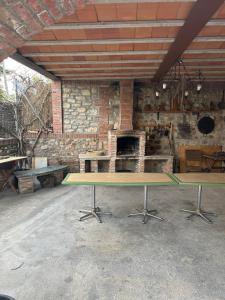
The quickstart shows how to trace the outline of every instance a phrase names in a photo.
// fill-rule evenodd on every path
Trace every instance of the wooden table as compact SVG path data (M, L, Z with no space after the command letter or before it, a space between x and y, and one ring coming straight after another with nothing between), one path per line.
M203 157L206 161L208 167L207 169L208 171L212 171L214 169L220 169L224 171L224 167L223 166L215 168L214 167L217 162L221 162L224 163L225 161L225 156L223 155L224 156L216 155L203 155Z
M79 212L86 214L80 218L80 221L84 220L90 217L95 217L101 224L101 215L108 214L112 214L102 212L99 207L96 207L96 186L144 186L144 206L143 210L135 214L130 214L129 216L143 216L143 224L147 223L149 217L151 217L162 221L163 219L155 215L156 211L150 211L148 208L148 186L168 186L177 184L170 175L162 173L87 173L83 174L79 173L71 173L64 179L63 184L68 185L88 185L92 186L92 209L89 211L83 210Z
M212 219L211 221L207 216L208 215L216 216L214 213L203 211L201 207L202 197L202 186L210 186L225 187L225 174L223 173L182 173L178 174L174 174L173 176L174 180L176 180L179 185L185 185L198 186L197 206L195 210L181 210L183 211L191 214L186 218L190 219L194 216L198 216L208 223L212 223Z
M10 184L11 189L15 191L15 187L13 185L10 181L10 177L13 173L15 168L15 164L19 162L20 161L24 160L28 157L24 156L20 156L16 157L10 157L2 159L0 159L0 175L5 179L4 182L0 188L0 191L4 190L4 189L8 182L9 186Z

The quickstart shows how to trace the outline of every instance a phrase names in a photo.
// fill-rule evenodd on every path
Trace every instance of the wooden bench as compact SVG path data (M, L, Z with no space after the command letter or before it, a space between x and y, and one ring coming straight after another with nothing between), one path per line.
M65 166L53 165L55 166L50 166L42 168L28 170L22 171L17 171L14 173L18 180L18 184L19 192L22 193L27 193L34 192L35 190L35 183L36 179L37 179L44 176L48 176L54 179L51 186L54 186L60 184L64 178L64 172L65 174L68 168L69 167Z

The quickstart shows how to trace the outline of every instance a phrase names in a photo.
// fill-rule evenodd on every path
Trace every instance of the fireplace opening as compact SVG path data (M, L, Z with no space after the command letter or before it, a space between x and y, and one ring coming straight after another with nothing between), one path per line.
M120 156L137 156L139 153L139 138L137 137L118 137L117 140L117 155Z

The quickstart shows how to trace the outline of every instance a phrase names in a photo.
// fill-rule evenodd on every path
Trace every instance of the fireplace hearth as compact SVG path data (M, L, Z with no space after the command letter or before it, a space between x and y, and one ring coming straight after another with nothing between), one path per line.
M127 136L129 137L118 137L117 142L117 156L137 156L139 152L139 138L137 137L131 137Z

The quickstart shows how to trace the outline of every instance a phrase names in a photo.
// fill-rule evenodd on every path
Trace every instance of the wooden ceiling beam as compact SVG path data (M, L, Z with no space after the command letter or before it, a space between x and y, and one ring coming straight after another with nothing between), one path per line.
M60 46L64 46L85 45L104 45L127 44L131 43L136 44L149 43L147 44L164 43L170 43L174 42L175 38L134 38L130 39L101 39L89 40L85 39L81 40L40 40L29 41L25 42L23 46L55 46L53 45ZM224 42L225 40L225 36L209 36L207 37L197 37L193 40L196 42Z
M76 56L110 56L137 55L164 55L168 53L167 50L148 50L134 51L130 50L132 51L91 51L93 52L88 51L66 52L36 52L24 53L23 56L28 57L55 57ZM225 53L225 49L192 49L184 51L184 54L210 54L208 53L215 54L223 54ZM174 64L181 55L178 56L174 54L173 58L174 59L170 61L166 60L166 65L162 64L160 67L160 71L163 66L165 67L162 69L163 73L163 74L160 73L161 77L170 69L171 65L175 65ZM168 57L167 54L166 57Z
M135 76L124 76L126 77L121 76L121 74L115 77L110 76L108 77L109 76L99 77L100 76L94 77L87 77L81 78L77 77L65 78L62 77L62 80L76 80L80 81L95 80L93 81L98 80L114 80L131 79L150 79L153 77L149 76L137 76L139 75Z
M55 24L45 27L45 30L69 30L88 29L101 29L130 28L161 27L179 27L183 26L185 21L183 20L152 20L148 21L144 20L145 21L124 21L102 22L92 22L70 23L61 23Z
M63 45L67 46L80 45L93 45L91 44L100 45L108 45L123 44L136 43L134 44L150 43L148 44L155 43L172 43L174 40L174 38L136 38L138 39L132 38L134 39L106 39L86 40L88 39L80 40L51 40L39 41L41 40L29 41L25 42L24 46L52 46L57 45L55 46Z
M18 52L11 55L10 54L10 58L11 58L20 63L35 71L44 76L54 81L61 80L53 74L42 67L41 67L33 62L29 59L26 58L19 53Z
M61 77L72 77L89 76L100 76L98 75L107 76L105 77L115 75L120 76L124 75L125 76L134 75L132 76L141 75L147 76L154 75L154 73L153 72L149 72L143 71L141 72L120 72L118 75L118 72L112 73L108 72L106 73L102 72L96 73L97 72L91 73L87 72L81 73L69 73L61 74L63 73L56 74L56 76Z
M108 67L90 68L73 68L75 67L68 68L50 68L46 70L51 71L93 71L91 70L96 71L113 70L154 70L158 68L158 66L146 67L142 66L136 67L123 67L119 66L121 67Z
M164 77L171 68L182 55L196 37L220 7L224 4L224 0L198 0L195 4L191 10L187 19L185 22L184 26L180 29L174 42L171 46L168 52L158 70L153 80L159 80ZM190 54L191 49L185 52Z
M36 52L24 53L23 56L28 57L53 57L80 56L110 56L137 55L163 55L167 53L167 50L149 50L145 51L95 51L89 52L89 51L65 52Z
M148 27L146 28L153 27L181 27L186 23L185 20L178 20L174 19L176 20L153 20L125 21L119 21L95 22L65 23L60 23L51 25L44 28L44 30L69 30L90 29L112 29L119 28L117 29L124 28L143 28ZM225 24L225 19L215 19L215 20L208 21L207 26L224 26ZM216 1L214 2L218 1L220 0L214 0ZM211 0L207 0L205 1L209 1Z
M145 59L141 60L121 60L103 61L63 61L52 61L36 62L37 65L87 65L92 64L90 65L103 64L134 64L141 63L145 64L152 63L158 63L162 62L162 59Z

